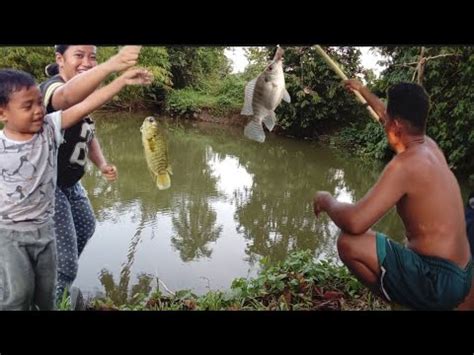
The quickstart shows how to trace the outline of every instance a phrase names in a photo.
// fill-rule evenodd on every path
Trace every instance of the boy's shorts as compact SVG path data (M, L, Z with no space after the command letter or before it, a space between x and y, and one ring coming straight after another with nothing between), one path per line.
M380 282L379 286L382 293L388 300L417 310L452 310L461 303L470 291L472 276L472 259L463 270L452 262L438 257L424 256L391 240L381 233L376 232L376 246L378 261L381 271Z

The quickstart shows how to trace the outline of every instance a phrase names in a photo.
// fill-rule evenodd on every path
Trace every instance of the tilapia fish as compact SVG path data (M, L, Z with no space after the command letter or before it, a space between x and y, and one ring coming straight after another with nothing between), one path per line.
M157 186L161 190L168 189L171 185L170 176L171 172L171 168L169 164L167 140L163 130L158 123L158 122L154 117L150 116L145 119L140 129L142 136L142 144L143 142L145 156L148 167Z
M253 116L244 129L244 135L248 138L261 143L265 142L265 135L262 124L262 121L270 132L274 128L276 121L275 110L283 99L290 104L291 100L285 86L285 80L283 70L283 56L284 50L278 46L273 59L259 76L246 84L245 91L244 105L241 114L246 115Z

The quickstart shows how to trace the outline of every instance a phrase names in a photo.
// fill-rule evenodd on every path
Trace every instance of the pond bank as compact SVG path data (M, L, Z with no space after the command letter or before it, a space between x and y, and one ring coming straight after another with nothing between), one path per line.
M368 289L355 279L349 272L345 266L338 265L332 260L315 262L311 250L292 252L285 261L270 266L265 259L261 262L262 268L257 277L250 279L238 278L233 280L230 290L226 292L212 290L201 296L197 296L188 290L171 291L163 284L152 290L149 284L144 287L149 292L131 292L126 295L109 294L88 301L87 310L230 310L363 310L390 310L391 306L371 294Z
M142 150L138 129L145 116L141 114L136 117L97 119L98 132L106 154L115 157L121 172L120 185L107 185L91 170L83 180L98 217L97 238L92 239L82 258L81 272L75 285L95 296L100 289L107 293L90 304L92 309L265 309L306 309L372 309L368 293L355 298L360 304L351 304L356 291L339 290L346 283L358 285L344 277L338 281L334 279L348 272L343 267L308 266L308 270L286 272L282 267L271 272L259 272L254 263L263 257L283 261L292 250L312 250L311 260L338 259L335 250L337 232L326 219L315 221L309 196L316 185L350 200L357 198L357 192L366 191L378 175L378 169L361 169L356 159L343 158L322 145L274 136L263 145L247 143L240 128L226 129L225 125L199 124L199 116L178 122L169 122L170 148L173 159L173 188L162 194L146 178L146 165L141 158ZM376 227L394 238L402 234L396 216L389 216ZM173 292L168 294L165 287L152 287L159 276ZM204 119L227 122L208 114ZM149 279L141 278L142 273L150 275ZM314 275L304 273L316 268ZM229 122L239 122L237 116ZM289 172L281 176L280 171Z

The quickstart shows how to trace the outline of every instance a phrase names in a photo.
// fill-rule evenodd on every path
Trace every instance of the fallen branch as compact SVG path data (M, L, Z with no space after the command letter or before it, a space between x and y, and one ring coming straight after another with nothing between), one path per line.
M175 293L171 291L161 279L157 278L157 280L164 288L167 292L173 296L175 296Z

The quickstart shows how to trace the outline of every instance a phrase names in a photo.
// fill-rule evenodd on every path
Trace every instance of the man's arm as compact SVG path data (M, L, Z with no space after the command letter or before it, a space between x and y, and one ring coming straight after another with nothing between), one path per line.
M135 85L137 84L146 85L151 83L153 77L147 70L135 68L136 69L130 69L112 82L89 95L86 99L62 112L62 117L61 128L65 129L72 126L84 117L88 115L98 108L112 99L121 89L127 85Z
M141 48L140 46L124 46L118 53L105 62L89 70L77 75L55 90L51 99L52 107L56 110L66 109L78 103L83 100L93 92L102 82L106 77L112 73L124 70L136 65Z
M404 168L396 156L386 167L376 183L361 200L354 204L344 203L337 201L330 193L323 191L317 192L313 204L315 214L318 216L320 212L326 212L331 219L342 231L356 235L364 233L374 224L402 198L405 193L404 185L406 187Z
M381 119L384 119L385 113L386 108L384 103L375 95L369 91L367 87L365 87L360 81L353 79L344 81L344 84L348 89L357 91L364 97L367 102L373 109Z

